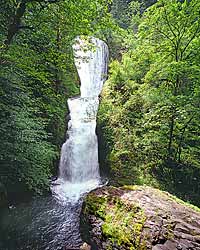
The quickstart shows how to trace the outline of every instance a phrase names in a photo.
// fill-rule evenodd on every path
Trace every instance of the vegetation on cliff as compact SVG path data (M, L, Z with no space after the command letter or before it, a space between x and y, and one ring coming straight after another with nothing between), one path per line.
M37 193L41 193L49 187L49 177L57 173L57 161L59 157L60 147L65 138L67 107L66 101L68 97L79 93L79 80L74 66L72 50L73 39L78 35L93 35L100 36L105 29L109 29L110 23L110 17L108 13L108 7L109 1L100 0L96 1L87 1L83 0L79 1L35 0L2 0L0 8L1 12L0 25L0 51L1 55L0 64L0 136L1 140L0 147L0 182L9 193L23 192L29 190Z
M102 161L102 165L109 167L114 178L114 183L119 185L136 183L141 184L146 184L168 190L179 196L196 204L200 205L199 201L200 189L199 185L200 179L200 143L199 128L200 120L199 116L200 106L200 74L199 55L200 33L199 1L181 1L172 0L168 1L159 1L150 7L142 14L140 5L132 5L131 25L124 32L122 47L122 59L119 57L111 62L109 78L103 90L99 116L99 122L102 129L102 134L106 147L106 155L107 159Z
M74 65L72 49L74 38L78 35L93 35L106 40L110 51L110 59L109 76L100 99L100 108L98 116L99 148L100 163L103 170L110 173L110 181L113 185L122 187L104 187L93 192L86 198L83 213L89 224L90 244L102 250L117 249L125 250L164 249L200 249L200 216L199 209L157 189L145 186L145 184L168 191L189 202L200 206L200 66L200 2L196 0L158 0L108 0L2 0L0 7L1 12L0 23L0 139L0 205L7 205L7 196L14 193L22 197L25 192L41 194L49 188L49 178L57 172L60 147L65 139L67 112L66 98L79 94L79 80ZM138 184L144 186L132 186L132 184Z
M90 1L82 0L77 2L73 1L41 0L3 0L0 7L2 14L0 20L1 63L0 68L0 135L1 139L0 150L0 180L1 192L5 195L14 192L31 191L41 193L48 188L48 180L51 175L56 173L60 147L65 138L67 108L66 101L68 97L79 93L79 80L74 65L71 47L74 38L78 35L93 35L103 38L109 45L111 61L108 81L105 86L101 99L101 105L99 114L100 140L100 156L103 167L111 170L113 183L120 185L136 183L141 184L147 184L171 191L181 197L199 205L199 178L200 174L199 151L200 147L199 140L199 102L200 98L199 83L199 46L200 42L199 1L180 1L176 0L164 1L144 0L138 1L122 0L104 1L106 0Z

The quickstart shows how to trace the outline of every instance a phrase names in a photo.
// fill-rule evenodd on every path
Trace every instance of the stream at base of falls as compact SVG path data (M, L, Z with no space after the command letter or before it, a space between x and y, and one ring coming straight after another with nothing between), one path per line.
M83 243L81 236L88 238L87 225L82 225L80 221L82 205L84 198L87 194L87 192L78 197L70 196L74 199L64 199L54 194L53 190L59 187L56 184L50 187L54 195L43 196L37 197L27 202L20 203L16 205L11 205L7 208L0 209L0 250L73 250L71 249L78 250ZM101 181L98 187L105 186L109 181L105 179Z
M81 199L75 202L66 202L62 203L53 197L51 195L47 197L38 197L29 202L23 203L16 206L17 207L12 206L0 212L0 250L61 250L78 248L82 243L80 235L80 215L82 203Z

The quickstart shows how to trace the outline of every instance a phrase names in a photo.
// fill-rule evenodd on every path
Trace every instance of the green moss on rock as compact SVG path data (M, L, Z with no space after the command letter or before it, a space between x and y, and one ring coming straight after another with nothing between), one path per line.
M113 187L106 187L98 189L90 193L86 199L83 212L84 212L84 217L87 218L90 225L90 236L93 242L98 247L94 249L108 250L110 249L131 250L139 250L156 249L161 245L167 249L174 249L178 246L184 247L185 246L192 247L192 249L200 249L199 235L200 233L200 216L199 209L189 205L166 192L146 186L135 186L124 186L119 188Z
M84 211L85 214L92 214L99 217L103 220L102 229L103 236L104 236L108 239L113 243L119 246L126 245L128 249L133 250L139 249L141 250L146 248L141 248L142 245L145 246L145 242L141 242L141 234L144 224L146 217L143 210L138 206L127 204L121 201L119 197L108 194L104 194L103 196L98 196L92 193L87 197L85 204Z

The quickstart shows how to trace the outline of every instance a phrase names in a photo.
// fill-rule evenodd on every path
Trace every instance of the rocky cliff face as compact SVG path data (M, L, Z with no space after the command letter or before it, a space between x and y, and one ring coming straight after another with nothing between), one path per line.
M122 187L124 188L106 187L95 190L89 194L85 201L83 212L84 223L88 223L88 229L90 236L90 240L86 239L92 245L92 249L107 250L111 249L134 250L143 250L147 249L158 250L174 250L178 249L187 250L200 250L200 209L186 204L182 201L165 192L148 187L134 186Z

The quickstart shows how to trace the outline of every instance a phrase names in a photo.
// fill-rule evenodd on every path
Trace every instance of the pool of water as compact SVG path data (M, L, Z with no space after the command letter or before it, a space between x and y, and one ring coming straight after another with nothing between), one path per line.
M53 197L49 196L47 197L42 197L36 198L31 201L5 209L0 212L0 250L23 250L27 249L34 250L61 250L78 248L82 243L79 227L80 227L80 215L82 203L82 199L75 202L66 202L62 203Z

